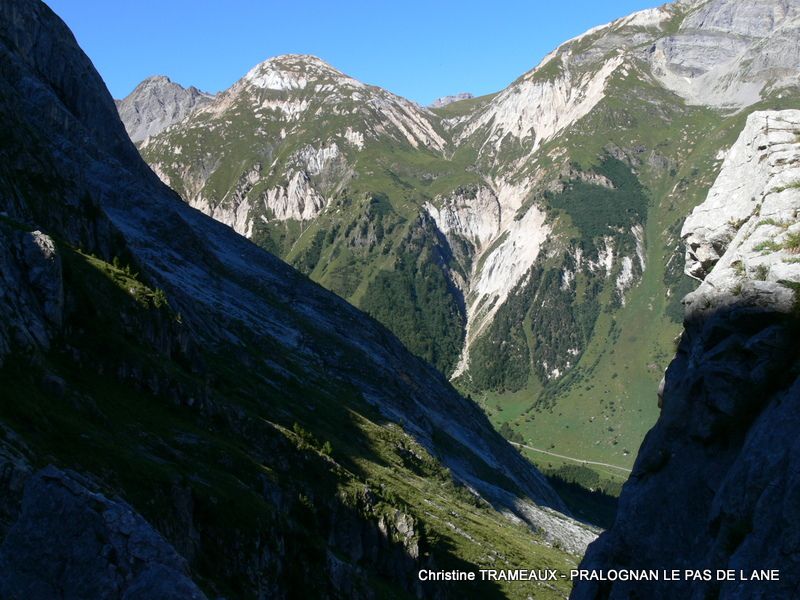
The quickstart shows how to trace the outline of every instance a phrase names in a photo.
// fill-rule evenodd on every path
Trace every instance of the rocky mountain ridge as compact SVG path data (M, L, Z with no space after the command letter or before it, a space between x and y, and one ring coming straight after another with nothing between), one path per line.
M536 156L541 146L576 124L601 104L614 77L628 78L634 76L653 80L691 104L739 109L757 102L763 95L796 83L796 74L800 64L800 50L792 33L797 27L798 3L776 1L753 4L731 0L715 0L707 2L678 2L643 11L593 29L564 44L542 60L540 64L473 113L446 121L456 144L471 144L478 148L477 159L493 177L493 186L507 214L515 214L539 182L544 157ZM480 303L503 302L538 256L531 253L516 272L512 269L503 277L506 294L490 294L477 300L472 309L473 317L467 319L468 326L476 320L480 329ZM519 150L508 152L503 148L516 145ZM492 257L488 257L488 270L493 266Z
M429 105L429 108L435 109L436 108L442 108L448 105L458 101L470 99L474 98L474 95L468 92L461 92L456 94L452 95L443 96L436 99Z

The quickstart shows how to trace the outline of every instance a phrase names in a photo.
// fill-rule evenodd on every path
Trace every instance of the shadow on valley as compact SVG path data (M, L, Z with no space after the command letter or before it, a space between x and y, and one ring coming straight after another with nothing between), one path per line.
M616 514L618 503L619 485L614 485L616 494L609 493L606 489L600 488L595 489L573 479L570 474L558 471L545 474L549 482L563 500L574 516L579 520L603 529L608 529L613 525ZM589 469L585 470L596 477L596 473Z
M739 288L735 297L713 291L691 298L676 355L666 372L660 419L645 438L630 477L621 494L615 524L588 548L581 569L686 569L695 570L742 569L747 573L760 569L779 569L779 582L753 579L717 580L688 579L675 582L579 582L573 591L573 599L619 598L742 597L796 598L800 573L793 558L800 550L797 533L797 502L798 482L797 435L800 428L800 309L798 283L784 281ZM794 308L789 298L781 286L795 291ZM779 310L773 309L775 298L782 298Z

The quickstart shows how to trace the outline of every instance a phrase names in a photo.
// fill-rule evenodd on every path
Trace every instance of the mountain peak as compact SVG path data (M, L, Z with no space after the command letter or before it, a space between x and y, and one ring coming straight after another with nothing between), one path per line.
M146 78L136 86L139 87L155 84L175 84L168 76L164 75L153 75ZM174 85L179 85L178 83Z
M334 70L337 70L327 62L315 55L310 54L292 53L288 53L286 54L278 55L267 60L266 63L297 64L314 65L323 67Z
M273 57L256 65L244 76L243 81L258 88L282 91L304 89L309 81L316 81L322 79L334 79L340 84L348 84L353 87L364 87L364 84L348 76L316 56L305 54L287 54Z
M203 92L192 86L185 88L164 75L156 75L145 78L125 99L116 101L117 109L133 142L142 142L185 117L196 109L212 99L213 95Z
M469 99L474 98L474 95L468 92L461 92L456 94L440 97L433 101L429 106L429 108L441 108L450 104L457 101Z
M174 90L178 92L186 92L197 95L210 96L214 96L211 93L205 92L194 86L185 87L180 84L175 82L169 77L165 75L151 75L142 80L126 98L132 97L137 94L145 90L156 89L160 88Z

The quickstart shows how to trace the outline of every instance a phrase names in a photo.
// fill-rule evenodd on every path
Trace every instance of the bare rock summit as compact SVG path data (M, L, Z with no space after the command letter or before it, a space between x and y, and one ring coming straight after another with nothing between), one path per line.
M193 86L186 88L172 81L168 77L159 75L145 79L125 98L116 102L120 116L132 141L138 144L191 114L196 109L212 100L215 96L199 90Z

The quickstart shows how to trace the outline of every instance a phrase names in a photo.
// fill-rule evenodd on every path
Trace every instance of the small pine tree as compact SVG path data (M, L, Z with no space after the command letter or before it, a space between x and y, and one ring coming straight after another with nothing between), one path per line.
M168 301L165 293L162 289L158 288L153 292L152 299L153 303L156 308L160 308L168 306Z

